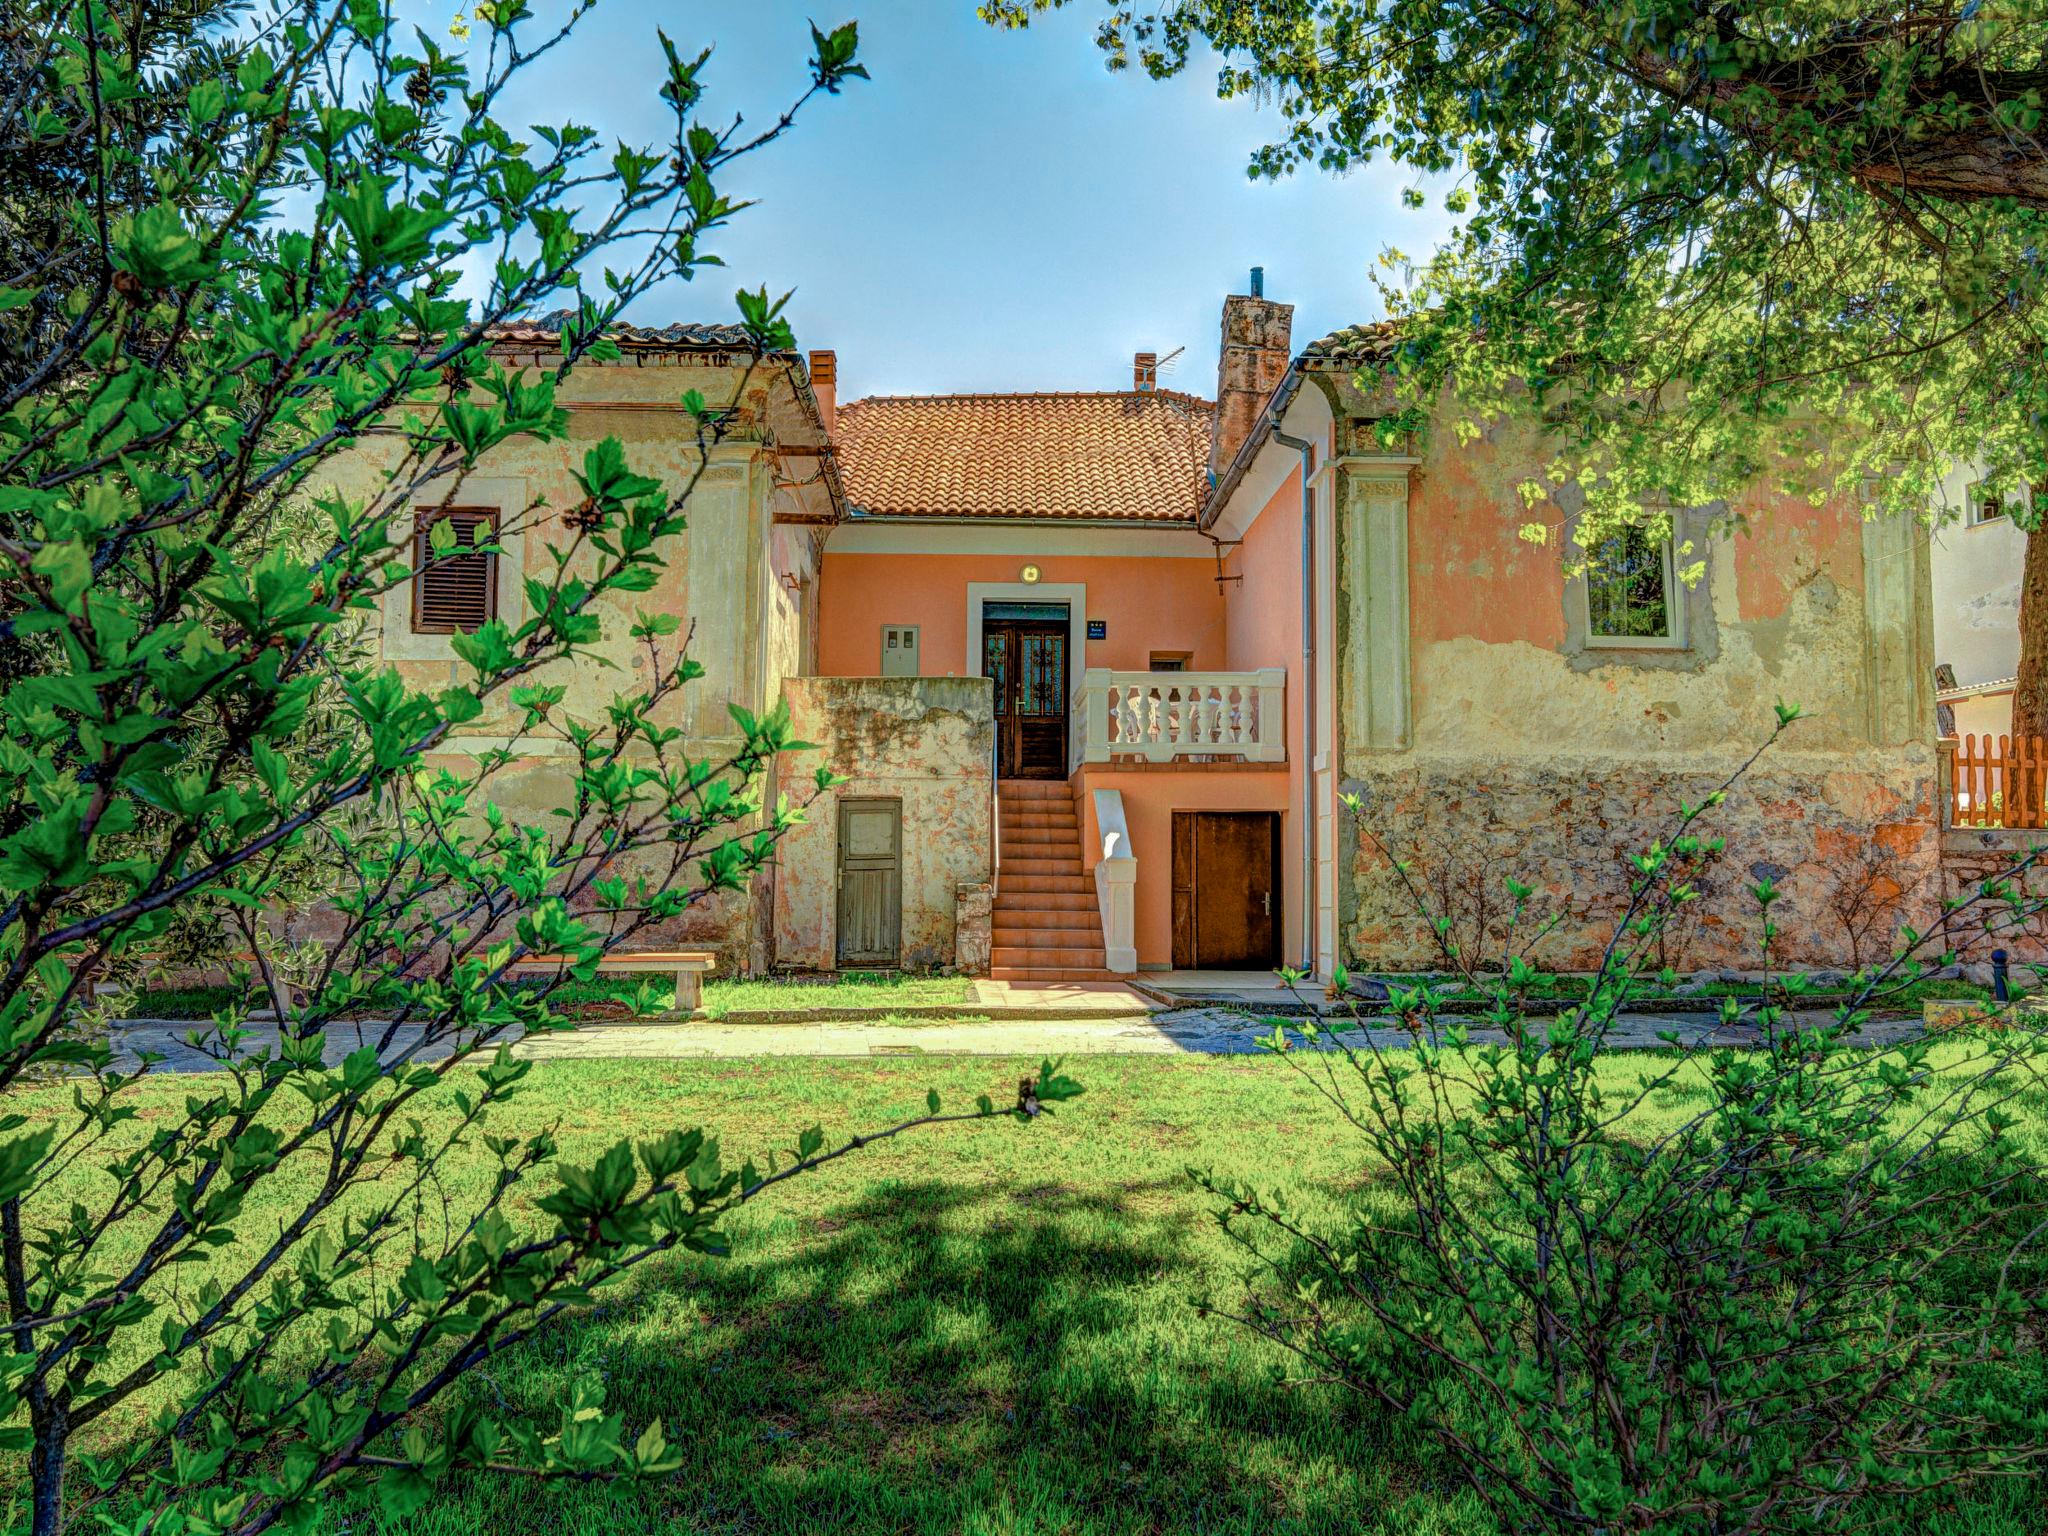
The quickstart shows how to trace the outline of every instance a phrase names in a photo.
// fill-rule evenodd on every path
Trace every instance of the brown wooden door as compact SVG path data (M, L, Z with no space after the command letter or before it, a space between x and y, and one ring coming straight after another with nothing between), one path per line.
M901 805L896 799L848 799L840 802L838 817L838 887L836 952L838 966L896 966L900 957L901 858Z
M1269 812L1175 812L1173 816L1173 962L1177 968L1268 969L1280 961L1279 852L1279 816Z
M1063 622L1035 619L986 621L983 634L984 674L993 680L998 744L998 777L1060 779L1068 775L1068 628Z

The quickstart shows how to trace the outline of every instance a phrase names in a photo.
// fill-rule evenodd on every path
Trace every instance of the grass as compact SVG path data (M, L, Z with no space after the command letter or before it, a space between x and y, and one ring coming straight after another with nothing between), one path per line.
M703 1012L713 1020L735 1011L821 1011L843 1008L971 1005L976 1000L971 978L890 973L845 972L814 977L786 977L767 980L707 979L703 991ZM244 996L230 985L190 987L152 987L139 990L126 1011L133 1017L184 1020L204 1020ZM673 1007L673 985L656 979L608 974L586 982L568 981L554 991L558 1005L569 1008L629 1000L640 985L649 984L659 1010Z
M1716 1005L1724 998L1755 1000L1763 989L1758 981L1736 982L1716 980L1684 993L1663 991L1652 981L1645 981L1640 992L1631 995L1630 1006L1638 1008L1698 1009ZM1912 982L1887 992L1874 1006L1887 1010L1917 1010L1924 1001L1955 999L1988 1002L1992 999L1991 989L1962 979L1942 978ZM1563 975L1529 988L1526 995L1532 1003L1577 1001L1587 995L1590 984L1586 977ZM1442 999L1454 1005L1492 1003L1493 992L1444 981ZM1846 993L1842 987L1814 987L1807 995L1792 998L1792 1006L1835 1006ZM2016 983L2012 992L2016 998L2028 989Z
M410 1536L647 1532L1149 1536L1153 1534L1495 1536L1482 1505L1410 1430L1324 1388L1282 1389L1278 1353L1194 1309L1201 1294L1232 1295L1237 1261L1185 1173L1190 1164L1284 1189L1303 1212L1329 1212L1355 1198L1367 1180L1354 1143L1286 1063L1263 1058L1090 1057L1078 1067L1088 1095L1030 1127L1003 1122L895 1140L793 1182L732 1222L733 1256L653 1265L581 1316L463 1383L478 1398L550 1417L571 1372L598 1371L633 1429L658 1414L688 1460L664 1483L568 1486L483 1476L450 1481L402 1530ZM788 1145L801 1125L856 1131L921 1111L927 1087L958 1105L985 1091L1001 1097L1032 1062L935 1060L550 1061L492 1123L501 1135L553 1126L572 1162L615 1140L685 1123L718 1126L730 1158ZM1930 1536L2035 1536L2035 1489L2007 1488L1922 1528ZM177 1112L192 1078L143 1085L141 1131ZM386 1530L371 1508L333 1509L329 1531ZM20 1096L28 1113L62 1111L62 1090ZM1682 1087L1645 1113L1674 1118L1692 1107ZM469 1170L449 1170L456 1201L477 1193ZM1616 1054L1608 1071L1632 1081L1642 1059ZM138 1398L113 1417L132 1429L151 1404ZM271 1214L251 1209L252 1243Z

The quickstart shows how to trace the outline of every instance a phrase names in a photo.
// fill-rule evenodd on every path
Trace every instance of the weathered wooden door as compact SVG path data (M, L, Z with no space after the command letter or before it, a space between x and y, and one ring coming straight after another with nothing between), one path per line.
M1176 812L1173 816L1173 962L1177 968L1266 969L1279 964L1279 816L1270 812Z
M1064 621L1037 619L987 619L983 631L984 674L993 680L997 725L999 777L1057 779L1068 775L1068 628Z
M900 957L901 876L901 802L894 799L849 799L840 801L838 825L837 963L841 966L896 966Z

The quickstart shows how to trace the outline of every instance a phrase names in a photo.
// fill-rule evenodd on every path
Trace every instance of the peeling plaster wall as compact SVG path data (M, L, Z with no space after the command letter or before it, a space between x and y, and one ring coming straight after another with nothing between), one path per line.
M1837 914L1845 883L1866 886L1866 902L1909 888L1931 906L1938 892L1926 551L1912 530L1866 529L1857 507L1757 499L1737 507L1757 531L1698 545L1708 573L1688 600L1695 616L1690 652L1587 650L1558 547L1525 544L1515 530L1531 519L1562 527L1566 508L1523 509L1515 485L1541 462L1541 444L1520 427L1502 427L1469 444L1435 431L1413 470L1373 468L1377 496L1405 476L1411 649L1408 739L1371 750L1348 702L1341 752L1346 788L1364 797L1363 821L1339 866L1341 925L1348 957L1367 969L1435 968L1441 956L1368 829L1455 910L1469 946L1504 902L1504 875L1537 887L1537 908L1570 914L1537 951L1542 963L1569 970L1594 964L1627 877L1621 860L1669 826L1680 800L1696 804L1771 733L1774 700L1799 703L1807 713L1711 821L1729 849L1667 955L1680 968L1755 964L1755 921L1743 889L1767 873L1791 893L1777 908L1780 958L1815 964L1851 964L1850 944ZM1366 592L1340 593L1346 665L1356 665ZM1340 541L1361 537L1366 486L1341 504Z
M638 611L675 614L708 675L656 712L657 720L683 727L692 756L720 756L735 743L728 702L759 712L772 702L778 674L801 660L808 639L803 595L784 590L771 570L771 474L761 442L734 439L714 449L687 507L689 527L662 551L666 567L655 589L598 600L604 635L592 648L613 665L554 664L532 679L566 686L563 712L578 721L598 723L615 693L646 687L647 656L627 632ZM517 575L550 580L556 567L551 549L572 541L561 515L583 498L574 478L587 452L607 435L621 438L631 466L678 491L698 468L699 456L679 397L693 386L713 400L732 399L743 373L683 356L645 365L588 366L578 371L558 396L570 412L567 433L553 443L517 438L486 453L455 505L496 505L506 518L520 517L526 531L501 559L518 563L500 582L498 616L515 625L528 617ZM428 763L464 772L474 751L507 746L518 756L489 780L488 795L514 822L544 826L568 794L567 757L559 740L515 734L516 717L502 692ZM690 943L719 949L721 973L757 969L766 957L756 900L721 896L635 941L638 948ZM463 675L447 637L410 633L408 587L372 621L367 639L410 685L438 690ZM366 500L381 490L396 448L384 439L371 438L325 465L325 481L309 488ZM744 420L769 420L771 377L762 374L740 405ZM571 572L589 575L599 557L587 550L572 561ZM799 567L802 553L792 549L782 563Z
M995 742L991 684L984 678L796 677L784 684L796 736L818 749L794 755L784 776L795 799L817 766L829 766L849 781L818 797L805 824L789 833L780 847L774 893L775 964L796 968L831 969L836 965L838 803L845 798L898 798L902 805L902 901L901 964L914 969L952 966L958 949L974 954L974 942L959 946L955 912L976 910L974 895L959 888L988 885L993 828L989 773Z

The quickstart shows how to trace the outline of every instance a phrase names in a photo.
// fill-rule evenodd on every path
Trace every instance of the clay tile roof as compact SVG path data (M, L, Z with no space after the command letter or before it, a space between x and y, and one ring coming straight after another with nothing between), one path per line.
M885 515L1192 521L1203 504L1213 409L1211 402L1172 390L1093 393L1043 393L873 397L849 403L838 411L838 454L850 505L862 514Z
M737 325L679 322L661 327L646 327L616 321L606 329L609 337L626 348L747 349L750 344L744 328ZM533 318L510 321L491 328L489 335L493 342L554 344L558 342L563 325L574 317L573 310L561 309Z
M1309 363L1332 363L1354 367L1388 361L1399 342L1399 323L1392 319L1340 328L1311 344L1303 355Z

